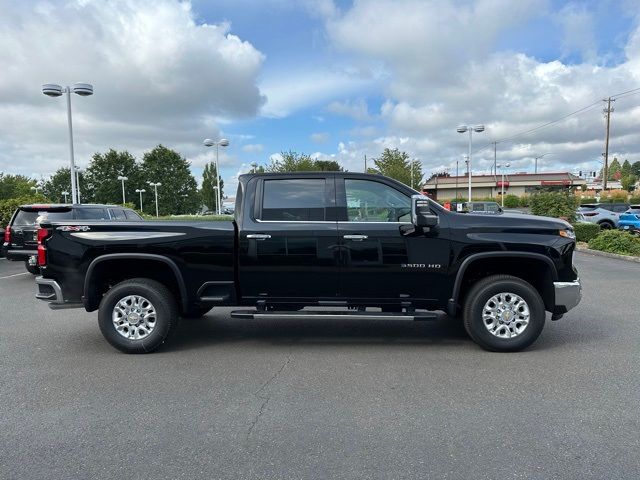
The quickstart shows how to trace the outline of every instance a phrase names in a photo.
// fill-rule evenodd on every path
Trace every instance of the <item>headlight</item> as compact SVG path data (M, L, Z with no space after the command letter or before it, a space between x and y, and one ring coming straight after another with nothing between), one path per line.
M575 240L576 236L574 231L569 229L564 229L566 230L559 230L559 235L566 238L573 239Z

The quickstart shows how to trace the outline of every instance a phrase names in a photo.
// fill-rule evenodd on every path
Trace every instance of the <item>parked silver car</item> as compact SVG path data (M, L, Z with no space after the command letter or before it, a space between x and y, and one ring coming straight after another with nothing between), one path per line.
M627 203L597 203L595 204L587 204L579 206L577 213L579 219L591 223L599 224L602 229L610 229L618 227L619 217L631 206Z

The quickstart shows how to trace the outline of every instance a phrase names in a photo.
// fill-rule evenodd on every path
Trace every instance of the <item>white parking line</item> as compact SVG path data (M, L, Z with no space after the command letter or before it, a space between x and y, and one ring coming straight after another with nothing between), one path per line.
M0 277L0 279L4 279L13 277L23 275L29 274L29 272L24 272L22 273L21 273L5 276L4 277Z

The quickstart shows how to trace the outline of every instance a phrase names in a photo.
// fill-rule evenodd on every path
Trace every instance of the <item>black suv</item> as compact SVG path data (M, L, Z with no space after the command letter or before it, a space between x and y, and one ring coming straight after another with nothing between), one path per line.
M34 275L40 272L37 263L37 231L39 223L44 220L53 221L81 220L128 221L138 221L143 220L141 216L133 210L115 205L87 204L76 205L62 204L33 204L20 206L15 212L5 230L2 250L7 259L15 261L24 261L27 270Z

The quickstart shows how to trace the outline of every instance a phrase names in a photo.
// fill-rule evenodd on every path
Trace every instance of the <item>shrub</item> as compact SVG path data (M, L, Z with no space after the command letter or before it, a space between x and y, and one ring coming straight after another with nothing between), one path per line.
M595 197L591 197L583 196L581 197L580 198L579 203L582 205L586 204L597 203L597 199Z
M626 232L615 230L603 230L595 237L589 241L589 248L606 252L614 253L618 254L640 256L640 238L634 236Z
M573 225L575 232L576 236L576 240L580 242L589 242L591 239L596 237L601 231L601 229L599 225L593 223L579 222Z
M41 202L45 202L48 200L41 194L36 195L31 195L7 199L0 201L0 227L4 228L9 223L14 212L20 205Z
M529 207L530 203L530 196L528 195L524 195L519 198L519 205L517 206L524 207Z
M577 198L572 194L565 192L541 192L531 196L530 201L531 212L536 215L546 216L560 218L564 218L571 222L575 221L575 215L577 204Z
M640 196L634 196L630 198L629 203L635 205L640 205Z
M508 208L516 208L520 205L519 198L515 195L506 195L504 201L504 206Z
M627 202L628 196L628 192L623 190L612 190L607 192L601 196L601 202L612 203L623 202Z

